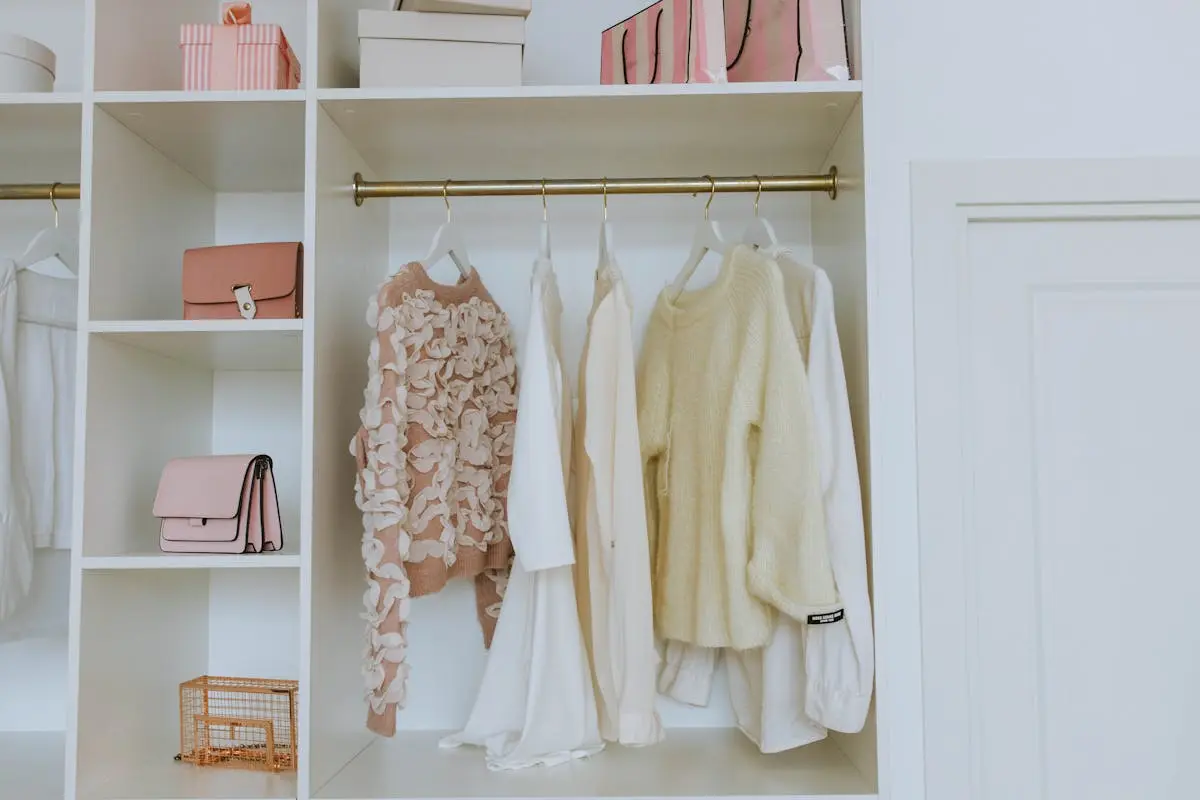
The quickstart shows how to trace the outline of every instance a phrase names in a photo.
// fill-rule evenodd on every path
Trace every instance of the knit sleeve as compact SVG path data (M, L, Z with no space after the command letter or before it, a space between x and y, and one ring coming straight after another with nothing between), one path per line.
M757 435L757 447L751 450L754 459L751 504L751 557L747 576L753 594L791 617L804 622L808 615L830 613L841 609L832 571L824 519L813 409L804 363L784 304L782 278L772 262L769 289L764 300L766 318L762 322L762 333L765 339L764 358L754 431Z
M653 318L646 332L639 364L637 382L638 426L645 497L651 576L655 571L660 515L665 506L662 502L666 495L666 456L669 428L669 405L668 332Z

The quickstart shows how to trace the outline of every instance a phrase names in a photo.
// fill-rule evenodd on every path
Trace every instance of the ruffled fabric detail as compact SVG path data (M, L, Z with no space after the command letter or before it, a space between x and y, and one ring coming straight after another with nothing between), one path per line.
M366 321L377 333L370 346L360 430L349 446L359 466L354 496L363 518L362 554L367 571L363 618L369 623L363 670L372 730L387 736L393 734L395 711L405 703L409 667L406 661L407 629L412 597L439 590L449 576L474 573L487 642L499 616L510 557L499 545L507 545L506 492L511 467L516 403L516 369L508 319L495 305L477 296L458 304L442 304L428 289L403 294L399 305L388 305L385 282L370 300Z

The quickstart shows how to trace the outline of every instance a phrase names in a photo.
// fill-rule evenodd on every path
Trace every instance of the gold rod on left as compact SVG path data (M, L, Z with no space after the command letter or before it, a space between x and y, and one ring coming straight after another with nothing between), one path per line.
M51 190L53 187L54 199L78 200L80 196L80 185L76 183L39 183L35 184L0 184L0 200L40 200L49 201L51 197Z

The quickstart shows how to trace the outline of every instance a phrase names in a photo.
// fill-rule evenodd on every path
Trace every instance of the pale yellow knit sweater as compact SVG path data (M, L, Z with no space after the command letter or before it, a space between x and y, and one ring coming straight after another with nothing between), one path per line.
M789 319L778 265L751 249L739 246L727 255L715 283L670 300L670 288L660 296L648 327L639 368L639 424L654 567L655 624L660 637L711 647L753 648L768 643L776 609L796 619L841 608L830 566L816 454L813 417L803 360Z

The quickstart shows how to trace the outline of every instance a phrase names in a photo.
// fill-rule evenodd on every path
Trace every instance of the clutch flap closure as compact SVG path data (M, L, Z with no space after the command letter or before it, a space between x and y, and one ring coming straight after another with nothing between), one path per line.
M159 518L180 518L190 520L192 525L203 525L206 519L228 520L238 517L245 483L257 456L253 455L222 455L173 459L163 469L153 508L154 515Z

